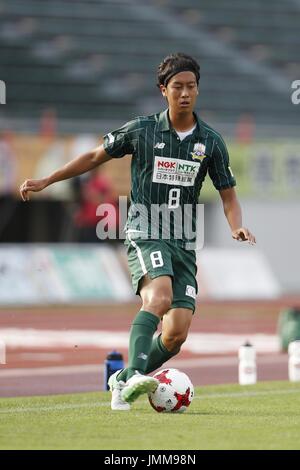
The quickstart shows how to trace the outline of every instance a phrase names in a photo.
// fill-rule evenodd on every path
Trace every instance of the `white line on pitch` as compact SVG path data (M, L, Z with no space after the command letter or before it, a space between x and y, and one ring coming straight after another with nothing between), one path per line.
M87 408L91 408L110 407L110 401L106 402L77 403L71 404L72 403L62 404L55 404L51 406L39 407L25 407L0 409L0 414L26 413L37 412L51 412ZM203 400L207 399L242 398L247 398L252 397L273 395L296 394L300 394L300 388L293 389L281 389L277 390L255 391L234 392L226 393L219 393L203 394L195 396L194 399L198 399ZM142 403L146 403L145 399Z

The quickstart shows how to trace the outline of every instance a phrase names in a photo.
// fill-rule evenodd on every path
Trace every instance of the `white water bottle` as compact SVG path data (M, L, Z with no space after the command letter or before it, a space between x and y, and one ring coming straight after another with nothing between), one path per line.
M255 384L257 380L256 359L256 352L254 347L248 342L247 342L239 348L239 385L248 385Z
M300 381L300 340L296 340L294 341L289 343L288 349L289 359L288 369L289 375L289 380L293 382L297 382Z

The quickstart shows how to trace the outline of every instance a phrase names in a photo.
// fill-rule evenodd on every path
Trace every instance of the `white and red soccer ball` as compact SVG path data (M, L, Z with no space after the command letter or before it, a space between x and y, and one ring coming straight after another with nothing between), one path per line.
M158 412L183 412L188 408L192 401L194 396L194 388L188 376L179 370L170 368L171 369L164 369L156 373L153 377L159 381L159 384L156 390L148 395L151 406Z

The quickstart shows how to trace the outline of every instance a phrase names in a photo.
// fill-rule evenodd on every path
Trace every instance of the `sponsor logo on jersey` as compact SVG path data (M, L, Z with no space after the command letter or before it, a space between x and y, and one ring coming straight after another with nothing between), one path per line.
M200 162L192 162L187 160L177 159L155 156L153 175L152 181L156 183L162 183L170 185L183 186L193 186L200 167Z
M162 149L164 148L166 144L162 142L159 142L153 147L158 149Z
M192 152L191 153L193 160L199 160L201 161L206 157L205 152L206 148L204 144L198 143L196 143Z

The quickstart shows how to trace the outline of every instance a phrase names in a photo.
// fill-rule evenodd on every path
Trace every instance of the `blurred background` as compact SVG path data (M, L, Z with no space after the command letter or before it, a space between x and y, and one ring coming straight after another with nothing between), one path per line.
M97 145L105 134L137 116L158 112L166 106L156 86L156 70L163 57L174 52L184 52L198 59L202 70L197 110L202 119L222 133L228 147L245 224L257 237L257 247L234 243L217 194L208 177L199 200L205 207L205 247L198 255L199 302L191 335L176 365L187 370L196 384L232 382L237 380L237 349L246 339L251 340L261 357L260 380L287 378L286 356L279 319L289 310L294 326L290 328L290 339L300 339L299 314L300 303L299 246L300 220L300 106L292 103L292 82L300 78L300 3L296 0L255 0L248 2L237 0L61 0L0 0L0 78L6 85L6 104L0 104L0 338L7 346L6 365L0 366L1 396L99 389L103 384L102 370L105 354L116 348L127 358L128 328L140 304L132 292L122 240L104 241L97 240L95 228L101 218L96 215L97 205L110 202L117 210L119 195L130 196L130 156L109 162L98 171L53 186L33 197L30 203L20 202L18 187L25 179L45 176L75 157ZM119 233L119 221L113 217L111 223Z

